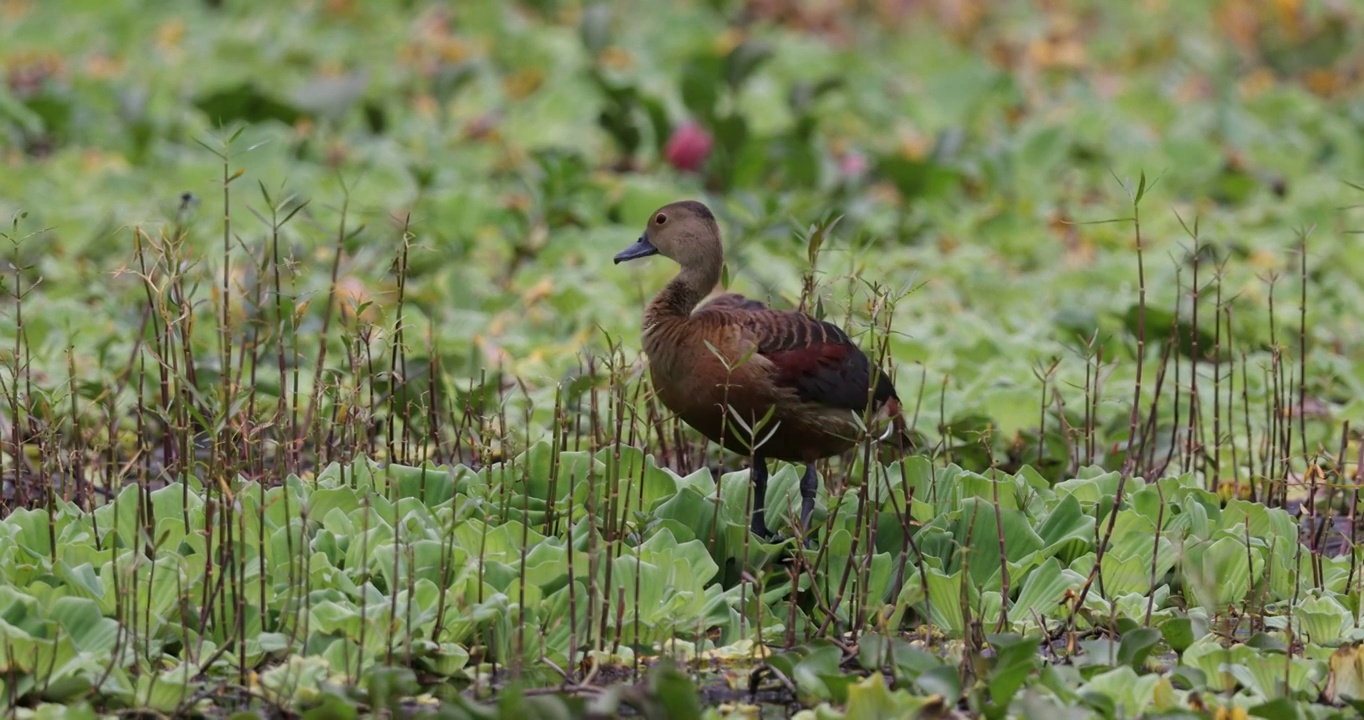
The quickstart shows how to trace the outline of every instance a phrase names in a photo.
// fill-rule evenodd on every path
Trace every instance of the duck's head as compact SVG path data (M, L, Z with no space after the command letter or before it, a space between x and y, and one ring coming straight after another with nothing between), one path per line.
M614 256L614 262L618 263L658 254L673 260L685 268L719 266L723 258L719 229L713 214L703 203L695 201L680 201L663 206L651 214L643 234L631 245Z

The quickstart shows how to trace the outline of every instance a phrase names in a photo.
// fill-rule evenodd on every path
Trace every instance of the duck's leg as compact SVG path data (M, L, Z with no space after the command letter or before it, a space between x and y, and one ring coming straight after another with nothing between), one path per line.
M765 540L770 540L773 535L765 522L765 497L767 488L768 472L766 460L761 455L755 455L750 476L754 493L753 510L751 518L751 527L753 534Z
M801 497L801 527L807 535L810 531L810 522L814 508L818 485L818 481L814 463L806 464L806 468L799 484L799 489Z

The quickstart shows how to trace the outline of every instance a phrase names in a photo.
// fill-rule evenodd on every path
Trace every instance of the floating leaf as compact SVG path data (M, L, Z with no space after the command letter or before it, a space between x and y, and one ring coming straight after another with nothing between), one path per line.
M257 87L254 83L247 81L233 86L201 95L193 102L214 124L229 125L240 122L247 123L258 123L272 120L293 126L304 114L296 107L271 96Z

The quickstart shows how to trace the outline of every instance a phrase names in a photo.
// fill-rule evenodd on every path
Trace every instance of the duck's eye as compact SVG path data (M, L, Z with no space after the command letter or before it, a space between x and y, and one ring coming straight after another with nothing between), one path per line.
M667 221L667 217L663 214L659 213L655 218L655 224L659 225L663 225Z

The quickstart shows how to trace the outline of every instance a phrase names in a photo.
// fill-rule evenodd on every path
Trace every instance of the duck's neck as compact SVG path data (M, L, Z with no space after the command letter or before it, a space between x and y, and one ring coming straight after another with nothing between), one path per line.
M649 305L646 311L644 324L646 329L662 320L688 317L702 299L711 293L719 283L721 274L719 263L713 266L701 267L696 266L686 267L663 288Z

